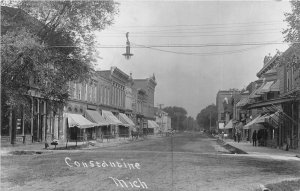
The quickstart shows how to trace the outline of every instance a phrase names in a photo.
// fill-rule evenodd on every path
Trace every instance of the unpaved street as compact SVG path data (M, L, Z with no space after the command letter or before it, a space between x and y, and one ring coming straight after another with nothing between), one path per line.
M184 133L176 135L173 137L159 137L115 147L93 150L67 151L57 151L51 154L11 156L2 156L1 167L1 190L54 190L104 190L155 190L159 191L182 190L194 191L203 190L254 190L260 184L265 184L293 178L300 177L300 165L299 161L294 160L278 160L267 158L257 158L252 156L242 155L234 155L223 152L216 143L214 139L209 138L201 134Z

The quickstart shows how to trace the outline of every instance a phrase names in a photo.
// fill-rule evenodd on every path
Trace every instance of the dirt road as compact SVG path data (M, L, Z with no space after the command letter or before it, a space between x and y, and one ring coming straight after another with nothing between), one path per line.
M32 191L39 190L49 190L53 191L57 190L101 190L106 191L113 190L151 190L160 191L183 190L193 191L222 190L253 190L261 184L265 184L287 179L300 177L300 165L299 161L293 161L261 158L257 158L252 156L227 154L216 144L215 140L200 134L185 133L169 137L162 137L104 149L71 151L61 151L50 154L11 156L1 156L1 190L28 190Z

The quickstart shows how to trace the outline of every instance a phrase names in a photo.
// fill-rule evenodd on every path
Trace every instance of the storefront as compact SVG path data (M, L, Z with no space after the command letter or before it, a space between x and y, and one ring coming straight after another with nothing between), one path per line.
M159 125L154 121L152 120L148 120L148 133L151 134L158 133L159 129Z
M110 136L115 137L119 135L119 126L126 125L124 124L110 111L102 110L102 117L109 123L110 127L110 132L106 132L108 133L103 136Z
M123 113L119 113L119 115L118 116L120 121L124 124L123 126L119 126L120 128L120 132L119 136L123 136L127 137L131 135L131 131L136 131L136 128L134 123L127 115Z
M67 120L67 124L68 122L67 129L67 140L70 141L86 141L92 138L93 133L95 133L95 128L93 128L97 126L97 124L90 121L84 117L80 114L74 114L68 113L66 114Z
M102 139L104 138L103 135L107 134L108 130L109 132L109 122L104 119L98 111L92 110L86 110L85 115L86 118L92 122L97 124L97 126L93 128L92 129L92 133L91 138L95 140L96 139Z

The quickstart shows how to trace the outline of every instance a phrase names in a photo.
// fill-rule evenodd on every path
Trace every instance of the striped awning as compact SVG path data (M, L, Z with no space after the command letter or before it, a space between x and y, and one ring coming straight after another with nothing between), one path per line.
M258 91L259 93L260 87L256 89L249 95L249 98L253 99L254 98L259 97L261 96L256 94Z
M159 126L156 122L152 120L148 120L148 128L158 128Z
M268 81L270 82L266 82L262 88L261 91L261 93L265 93L270 92L270 88L274 83L274 81Z
M281 90L279 88L280 82L279 78L270 88L270 91L273 92L278 92Z
M256 123L256 122L260 117L260 115L258 116L254 119L248 123L242 128L245 129L249 129L250 127L251 126Z
M72 114L68 113L67 115L68 125L69 128L75 127L82 128L89 128L97 126L97 124L90 121L81 115L79 114Z
M255 90L254 97L259 97L263 94L264 94L262 91L263 87L267 84L266 83L262 84L256 91Z
M224 129L232 129L233 128L233 124L231 119L225 126Z
M260 123L262 123L266 122L267 117L268 119L269 114L267 114L263 115L262 116L260 115L258 116L243 127L243 129L247 129L252 128L252 125Z
M86 110L86 118L95 123L99 126L105 126L109 125L109 122L104 119L98 111L90 110Z
M119 113L119 120L124 124L126 124L126 126L131 126L131 127L135 126L135 125L132 120L123 113Z
M235 105L238 107L242 107L249 103L249 97L247 97L242 99Z
M115 116L114 116L112 112L104 110L102 110L102 115L107 122L111 125L126 125L124 124Z

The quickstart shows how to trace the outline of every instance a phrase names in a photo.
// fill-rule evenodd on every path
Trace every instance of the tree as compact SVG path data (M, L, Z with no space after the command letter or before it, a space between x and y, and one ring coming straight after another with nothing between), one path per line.
M290 1L291 5L292 11L291 13L285 13L285 17L287 18L285 20L288 24L288 28L282 32L285 34L285 41L290 43L299 42L300 40L300 1Z
M198 123L200 127L204 127L205 129L209 130L210 126L213 127L215 127L216 124L215 123L217 120L217 108L215 104L212 104L208 106L200 111L200 112L197 116L197 123Z
M171 107L171 106L169 107L165 107L163 110L168 113L168 114L171 118L171 123L172 129L183 131L185 129L185 125L184 121L187 117L187 112L184 108L175 106Z
M199 125L198 127L196 120L192 117L190 116L188 117L184 120L185 130L192 131L199 130Z
M2 104L14 106L19 104L28 105L28 90L32 88L30 82L34 82L34 86L46 100L52 103L66 103L69 97L67 85L68 82L78 80L82 81L88 77L93 67L93 57L95 40L93 32L97 30L102 30L107 26L112 24L114 16L118 11L117 4L112 1L27 1L10 2L1 8L1 78Z
M54 113L58 107L62 107L69 99L68 86L68 81L82 81L88 78L93 68L95 39L94 31L98 30L102 30L107 26L112 24L114 16L118 11L117 4L112 1L29 1L22 0L18 1L0 2L5 6L1 6L1 120L1 133L5 126L5 131L7 130L8 120L11 111L13 122L11 130L12 140L15 126L14 122L17 115L21 115L25 114L25 120L29 120L31 107L30 91L37 91L47 103Z

